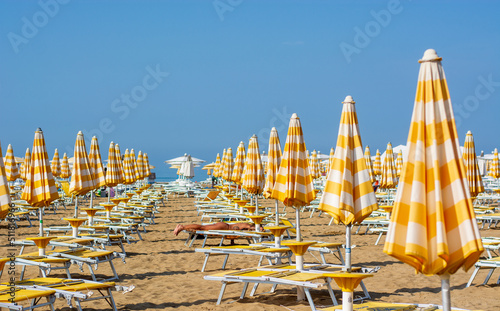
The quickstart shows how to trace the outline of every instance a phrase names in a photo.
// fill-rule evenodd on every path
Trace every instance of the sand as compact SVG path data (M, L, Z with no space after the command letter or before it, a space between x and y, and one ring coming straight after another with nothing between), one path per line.
M175 237L171 232L178 223L200 223L194 207L194 199L181 197L170 197L157 215L156 224L148 227L148 233L143 235L144 240L125 246L128 256L125 264L115 258L114 263L120 278L120 285L136 285L135 291L124 294L115 291L114 297L119 310L283 310L311 310L306 302L297 302L294 288L282 286L274 294L263 294L238 300L242 284L234 284L227 287L222 304L216 307L216 302L220 289L220 282L204 280L202 276L220 271L223 258L219 256L210 259L205 273L200 272L205 255L193 252L195 247L200 247L202 241L197 241L192 249L184 245L187 234L182 233ZM352 240L356 246L352 252L353 264L371 267L379 266L380 270L372 278L366 279L365 283L374 301L441 304L440 279L436 276L415 275L412 268L383 253L383 243L374 246L377 235L353 235ZM480 271L473 286L464 288L473 270L466 272L459 270L451 279L452 295L452 307L476 310L500 310L500 285L494 284L500 272L498 268L487 286L480 285L486 276L487 271ZM335 225L327 226L330 219L327 215L309 217L309 213L303 213L301 221L304 239L338 242L344 242L345 227ZM227 269L238 269L256 266L258 258L254 256L233 256L229 258ZM73 212L68 206L68 210L60 209L55 214L47 213L44 220L46 226L63 224L62 217L72 216ZM326 289L311 291L317 307L331 305ZM24 222L16 232L18 240L38 233L36 223L29 229ZM6 227L4 221L0 225L0 256L6 256ZM109 309L106 303L100 301L85 305L85 310L100 310ZM72 265L71 270L73 277L89 278L89 272L81 273L76 265ZM500 229L481 230L482 236L500 236ZM106 266L99 266L98 275L110 276L110 269ZM61 310L70 310L62 299L58 299L55 306ZM332 285L336 296L340 300L341 292L336 285ZM306 262L315 262L315 257L306 254ZM294 220L294 210L287 209L288 217ZM260 285L259 293L268 291L270 287ZM28 276L33 276L37 273L32 267L28 272ZM329 263L338 263L337 259L330 255ZM273 201L262 201L265 206L272 206ZM37 251L34 247L27 251ZM2 281L7 281L4 273ZM218 244L212 240L211 245Z

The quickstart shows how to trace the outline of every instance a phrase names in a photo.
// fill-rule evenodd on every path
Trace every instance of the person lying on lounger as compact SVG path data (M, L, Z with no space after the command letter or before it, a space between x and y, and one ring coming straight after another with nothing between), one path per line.
M205 230L244 230L255 231L255 225L247 223L238 223L230 224L223 222L218 222L218 223L206 225L194 224L184 225L178 224L172 233L177 236L181 231L186 230L190 231ZM261 226L261 232L263 229Z

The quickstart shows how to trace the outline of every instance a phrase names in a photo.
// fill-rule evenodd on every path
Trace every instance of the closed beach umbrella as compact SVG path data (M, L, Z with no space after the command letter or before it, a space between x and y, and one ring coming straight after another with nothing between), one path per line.
M375 175L374 173L373 166L371 158L370 150L369 146L366 146L364 154L365 161L370 177L372 183L376 181Z
M500 178L500 169L498 151L496 147L494 150L493 157L491 165L490 173L488 174L494 178Z
M243 141L241 141L237 149L236 156L235 158L233 171L231 177L231 181L235 182L236 184L241 185L242 183L242 177L246 156L245 145Z
M142 151L139 151L137 158L136 165L137 163L136 172L137 180L140 180L144 178L145 176L144 165L144 161Z
M373 163L373 171L375 175L381 175L382 171L381 155L379 149L377 149L375 159Z
M0 144L0 219L3 219L8 215L11 203L10 192L4 165L3 158L2 150Z
M248 150L245 165L245 169L243 178L242 187L249 193L255 195L261 194L264 188L265 179L264 176L264 169L262 164L257 136L253 135L249 141ZM256 200L256 214L258 211L258 203Z
M29 148L27 148L26 151L24 161L22 165L21 176L21 178L25 181L26 181L28 172L30 171L31 159L31 153Z
M484 192L484 187L479 169L475 148L474 140L471 131L468 131L465 138L463 156L467 177L468 182L471 196L476 197L479 193Z
M9 144L7 150L5 158L5 163L4 163L6 175L9 182L13 182L18 179L20 175L15 159L14 153L11 144Z
M269 145L268 150L268 158L264 190L264 197L268 198L271 196L277 176L281 161L282 154L281 149L280 141L278 133L275 127L273 127L270 133Z
M396 165L396 174L399 178L400 176L403 165L403 157L402 150L400 150L397 157L395 165Z
M78 195L84 195L95 188L91 171L88 155L86 149L83 132L79 131L76 139L74 151L74 159L70 182L69 191L72 195L75 195L75 211L74 218L78 217Z
M231 180L231 176L233 171L234 165L232 148L230 146L226 151L226 153L224 169L222 178L227 181L230 182Z
M71 172L69 167L68 158L66 153L64 153L63 158L61 164L61 172L60 177L64 179L66 179L70 177L71 176Z
M219 169L219 176L222 180L223 178L223 177L226 164L227 166L226 160L227 154L226 149L223 149L222 157L221 159L221 163Z
M126 148L124 155L123 165L124 179L123 184L128 185L133 183L136 181L135 172L134 170L133 172L132 164L130 158L129 150L127 149Z
M132 148L130 151L129 155L131 163L135 176L136 182L137 180L137 163L135 154L135 150Z
M184 177L188 179L192 179L195 176L194 171L194 163L193 163L191 155L187 155L187 159L183 167L183 173ZM146 160L147 162L147 154L144 154ZM149 166L148 162L147 164L146 162L147 166Z
M123 182L125 179L124 175L123 162L123 158L120 149L119 144L116 143L115 146L115 152L116 162L118 163L120 180L119 183L123 183ZM143 164L144 166L144 154L143 156ZM145 171L143 166L143 170L145 176Z
M319 205L319 209L329 214L337 224L342 223L346 225L346 259L345 264L347 271L351 271L351 226L355 223L360 223L375 210L378 209L377 201L373 190L371 178L366 163L362 146L361 135L359 129L355 103L351 96L347 96L344 100L339 129L335 154L332 167L327 179L322 198Z
M117 158L115 154L116 153L115 148L115 144L111 141L108 151L108 157L106 169L105 181L107 187L114 187L123 181L122 174ZM139 152L138 158L142 163L142 154L143 153ZM108 203L110 200L110 191L108 191Z
M332 167L334 158L334 148L332 147L330 151L330 153L329 157L327 173L329 173Z
M151 173L150 168L149 160L148 155L149 154L145 153L143 155L144 166L145 178L148 178ZM194 177L194 169L193 167L192 174L190 174L191 178ZM188 159L189 157L189 161L193 162L192 159L192 158L189 154ZM193 164L194 166L194 163Z
M59 177L61 173L60 159L59 156L58 150L56 147L53 158L51 162L51 169L54 177Z
M479 258L483 249L468 187L465 168L460 153L458 137L449 93L441 61L434 50L427 50L421 63L415 102L407 143L408 158L402 172L384 248L384 252L415 268L416 272L428 275L440 275L442 282L443 310L450 311L450 289L449 276L462 267L467 271Z
M32 206L41 208L50 205L51 202L58 199L59 197L57 189L50 167L50 163L46 149L46 147L42 130L38 128L35 133L30 164L29 169L26 173L27 179L22 194L21 199L27 201ZM39 235L43 237L43 228L42 211L39 211L40 230Z
M220 155L218 152L216 159L213 171L213 176L217 178L218 177L220 177L220 173L221 164Z
M296 212L296 221L297 241L302 241L300 229L300 208L307 205L314 200L316 196L313 185L313 181L307 161L306 152L306 147L303 136L300 120L295 112L290 120L285 146L283 152L279 170L271 197L280 201L286 206L295 208Z
M381 188L390 189L396 188L397 184L397 180L396 169L394 161L394 155L393 153L392 144L388 143L385 157L383 161L380 186Z
M313 150L312 154L311 152L310 162L311 174L314 180L315 179L320 177L319 165L318 162L317 154L316 150Z
M89 160L90 168L94 184L94 189L100 188L105 185L105 176L103 167L102 163L102 159L100 154L100 150L97 137L93 136L91 142L91 146L89 154Z

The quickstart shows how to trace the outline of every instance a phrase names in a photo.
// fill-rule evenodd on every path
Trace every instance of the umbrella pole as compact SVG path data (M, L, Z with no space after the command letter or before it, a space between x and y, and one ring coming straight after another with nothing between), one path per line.
M42 212L42 208L39 208L38 212L39 214L39 236L42 237L43 235L43 225Z
M90 193L90 208L93 208L93 190L91 190Z
M79 196L75 195L75 210L74 217L77 218L78 216L78 197Z
M442 297L443 311L449 311L451 310L451 306L450 285L450 276L447 272L446 274L440 275L441 281L442 293Z
M259 213L258 202L258 198L256 193L255 196L255 205L256 207L254 215L258 215Z
M295 207L296 213L296 239L298 242L302 241L300 227L300 207Z
M275 225L278 226L279 226L280 221L279 218L279 213L278 200L275 200L275 211L276 215L274 216L276 216Z
M108 187L107 191L108 199L108 203L110 203L110 188L112 187Z
M351 272L351 231L352 224L348 224L347 226L346 224L346 236L345 255L345 269L347 272Z

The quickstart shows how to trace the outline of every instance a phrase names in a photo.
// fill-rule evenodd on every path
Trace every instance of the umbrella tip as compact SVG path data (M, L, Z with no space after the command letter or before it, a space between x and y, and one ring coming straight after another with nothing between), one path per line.
M344 101L342 102L343 104L348 103L354 104L355 102L352 97L353 96L350 95L346 96Z
M252 134L254 135L250 138L257 138L257 135L256 134Z
M467 133L467 135L472 135L471 131L469 130Z
M296 113L293 113L291 117L293 119L298 119L298 117Z
M438 56L436 51L433 49L427 49L424 53L424 54L421 60L419 60L420 63L424 62L433 61L440 61L443 59Z
M276 128L274 127L272 127L271 131L276 131Z
M42 130L39 126L36 131L38 132L42 132Z

